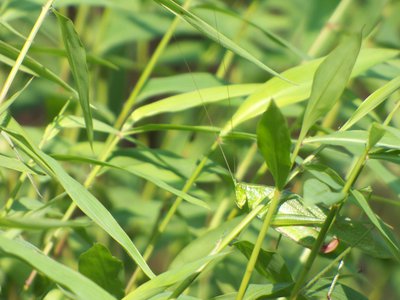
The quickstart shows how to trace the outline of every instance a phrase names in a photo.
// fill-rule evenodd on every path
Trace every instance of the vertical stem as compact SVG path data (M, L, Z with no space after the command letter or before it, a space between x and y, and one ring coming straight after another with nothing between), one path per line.
M338 213L343 205L352 186L355 182L365 162L369 149L366 148L364 152L358 159L356 163L349 172L349 175L346 181L346 183L342 190L344 197L343 202L333 205L318 235L317 239L314 243L310 254L305 264L302 269L293 289L290 298L292 300L297 299L298 295L313 264L323 244L325 238L330 228L334 222Z
M16 61L9 74L6 80L0 93L0 105L4 101L10 88L13 81L32 43L47 14L54 0L48 0L46 4L42 8L41 12L33 27L18 56Z
M318 36L310 48L308 54L313 57L318 57L322 53L323 47L327 45L328 42L331 37L333 31L338 25L341 21L344 16L344 14L347 10L351 4L352 0L341 0L341 1L336 8L334 12L331 16Z
M244 275L237 295L235 300L242 300L246 291L249 282L253 272L260 251L267 232L270 226L272 219L274 216L278 206L280 198L281 192L277 189L275 189L273 197L263 223L256 242L246 268L245 274Z

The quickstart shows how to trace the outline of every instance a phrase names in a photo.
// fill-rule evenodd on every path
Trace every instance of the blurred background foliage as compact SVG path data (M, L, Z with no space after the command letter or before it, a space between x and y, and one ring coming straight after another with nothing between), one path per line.
M300 64L305 60L326 55L335 47L342 36L364 29L364 47L380 47L398 50L400 43L400 1L366 0L320 1L316 0L222 1L192 1L190 10L226 36L230 37L264 63L280 72ZM112 126L155 48L173 20L173 15L151 0L57 0L53 6L72 20L86 50L90 75L90 98L93 105L93 117ZM234 56L231 62L222 63L226 50L181 21L138 98L136 107L178 93L226 84L263 83L270 78L268 74L244 59ZM215 151L191 194L211 205L211 212L184 202L158 241L149 263L156 273L166 270L185 246L227 215L235 205L233 189L221 151ZM120 143L111 160L114 164L143 169L180 190L198 161L208 150L215 138L214 134L186 131L153 131L134 135ZM130 236L141 251L145 248L159 214L163 214L174 198L171 194L130 173L106 169L89 189L109 210ZM40 141L46 125L53 120L70 97L69 92L44 78L35 78L28 88L11 107L12 115L22 124L33 140ZM400 299L400 269L392 260L372 258L355 249L346 259L346 267L354 269L343 271L342 281L374 299ZM129 258L106 233L94 226L82 229L68 230L61 236L53 253L63 264L77 269L78 257L96 241L110 248L112 254L124 262L124 274L120 274L121 280L128 281L135 267ZM371 203L375 212L398 232L400 182L398 165L387 163L377 173L367 169L358 183L359 187L372 187L376 196ZM335 130L345 122L360 102L384 83L399 74L400 62L397 57L388 63L375 66L354 80L343 96L340 108L326 126ZM0 41L20 50L43 5L42 0L0 0ZM49 13L28 54L67 82L73 84L55 15ZM55 285L41 275L27 292L20 292L31 269L20 261L2 255L0 259L1 298L6 299L41 297L56 299ZM180 112L158 115L139 122L136 126L156 123L213 126L223 126L231 117L244 98L238 97L207 106L208 116L203 106ZM212 274L207 272L191 290L202 299L233 291L239 284L246 260L241 254L235 253L216 266ZM48 153L96 157L104 145L106 133L96 132L93 153L83 130L66 127L43 148ZM238 171L252 145L251 140L226 140L222 146L232 172ZM29 182L25 182L12 209L22 214L43 206L44 200L38 198ZM397 91L370 116L356 125L365 130L372 120L382 120L393 108L400 95ZM350 161L341 151L325 152L319 159L342 174ZM289 267L293 268L303 248L284 238L278 246ZM16 184L18 172L2 168L0 176L0 196L6 200ZM92 167L88 164L65 163L64 168L82 183ZM283 108L292 128L298 128L304 102ZM51 234L51 230L22 232L27 240L41 248ZM255 151L242 180L251 181L264 160ZM69 204L65 199L45 208L45 216L60 219ZM62 191L46 177L38 181L47 201ZM20 90L31 76L31 71L23 68L13 83L10 94ZM12 63L4 54L0 54L0 83L4 82ZM286 40L296 49L296 53L276 43L264 32L271 32ZM254 240L260 224L256 222L244 234L243 239ZM257 120L250 120L234 130L254 132ZM73 100L66 111L71 115L81 115L77 102ZM356 218L360 213L356 205L346 206L346 214ZM343 11L334 23L327 23L339 5ZM222 216L215 216L222 201L230 199ZM318 270L332 258L328 255L314 266L313 272ZM400 126L400 115L396 114L391 121L396 128ZM325 29L329 34L320 44L316 42ZM12 155L7 146L2 142L0 151ZM261 183L271 184L270 177L263 175ZM244 17L258 26L243 25ZM293 191L301 192L301 186L294 185ZM261 281L261 276L254 276L254 282ZM268 246L272 246L275 240L270 240Z

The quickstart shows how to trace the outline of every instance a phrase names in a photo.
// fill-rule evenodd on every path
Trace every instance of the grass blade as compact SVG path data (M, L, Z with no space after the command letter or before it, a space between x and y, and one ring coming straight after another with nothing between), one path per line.
M10 118L6 127L1 129L8 133L13 142L40 166L50 176L60 183L72 200L82 211L121 245L149 278L155 277L153 273L129 237L106 208L85 188L78 182L74 179L60 166L56 160L44 153L33 144L16 121Z
M93 140L93 124L89 98L89 75L86 58L86 52L73 25L72 21L55 10L53 10L57 18L60 27L65 48L66 48L67 57L71 68L71 72L76 84L79 97L79 101L81 106L85 121L87 134L89 142L92 144Z
M400 88L400 75L390 81L380 88L375 91L365 99L362 103L353 114L341 128L342 131L346 130L352 126L370 112L372 111L392 94Z
M271 101L269 106L263 115L257 127L257 136L258 146L274 179L276 187L280 190L284 187L291 168L291 161L290 157L291 141L288 127L285 118L276 105L274 101Z
M109 300L116 299L100 287L79 273L59 263L43 254L31 244L23 241L9 239L4 234L0 234L0 249L7 254L15 256L29 264L52 280L69 289L80 299L99 299Z
M218 31L198 17L192 13L186 10L174 1L170 0L155 0L155 1L169 10L176 15L180 17L196 29L209 38L229 50L246 59L272 75L277 77L285 81L290 82L290 81L266 65L256 58L246 50L241 47L233 41Z
M306 135L309 129L314 125L316 121L330 110L336 102L344 90L350 77L354 65L360 51L362 35L360 34L344 41L327 56L318 68L315 74L311 91L311 95L304 114L301 130L298 141L298 148Z
M32 58L28 56L25 56L22 66L26 68L32 73L37 76L42 77L59 85L69 91L75 94L76 90L69 85L63 80L43 65ZM19 50L4 42L0 40L0 54L3 55L9 59L15 61L19 54ZM9 63L5 61L0 55L0 59L5 63Z
M231 98L249 95L258 89L262 85L258 84L240 84L229 86L229 91L227 86L221 86L197 90L189 93L186 93L169 97L150 104L145 105L138 108L132 113L130 119L132 122L136 122L145 118L162 113L168 113L180 111L191 108L204 105L209 103L213 103Z

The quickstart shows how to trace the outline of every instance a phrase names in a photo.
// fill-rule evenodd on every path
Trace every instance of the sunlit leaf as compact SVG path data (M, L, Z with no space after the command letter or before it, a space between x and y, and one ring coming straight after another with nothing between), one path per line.
M299 136L299 141L303 140L309 130L319 118L326 114L334 105L344 90L347 84L358 55L360 50L362 35L357 35L345 40L327 56L318 68L315 74L313 81L310 98L307 105L303 118L301 129Z
M376 90L366 98L353 114L341 128L341 130L346 130L352 126L366 115L373 110L384 101L393 93L400 88L400 75L387 83L383 86Z

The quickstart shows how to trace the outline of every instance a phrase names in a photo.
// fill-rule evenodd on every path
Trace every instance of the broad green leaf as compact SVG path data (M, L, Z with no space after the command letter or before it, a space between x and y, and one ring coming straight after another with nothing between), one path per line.
M77 91L79 96L79 100L85 121L87 134L89 142L93 143L93 124L89 98L89 74L86 59L86 52L82 44L71 20L54 10L53 11L57 18L61 30L62 36L73 78L77 87Z
M123 300L146 300L153 296L158 294L162 292L169 287L184 280L191 275L197 271L202 266L209 263L214 260L223 258L227 253L221 253L223 254L211 255L207 256L193 262L191 262L177 268L172 269L165 272L146 282L124 297Z
M367 148L368 150L375 146L382 138L383 137L385 133L385 129L378 123L372 123L369 129L368 133L368 137Z
M319 279L313 286L305 291L304 294L307 300L316 300L327 299L327 295L333 280L323 279ZM367 300L368 298L357 291L345 285L338 283L333 290L333 292L330 299L335 300Z
M345 244L351 247L355 247L367 254L377 258L386 259L393 258L393 256L386 245L385 241L381 236L376 233L376 230L371 230L372 224L361 221L357 221L351 220L346 217L338 217L336 221L333 225L331 231L339 240L341 244Z
M81 156L63 155L54 155L52 156L58 160L87 162L91 164L100 165L104 167L116 168L130 173L153 183L157 186L168 191L185 200L193 204L204 208L209 209L209 206L203 201L179 190L171 186L150 173L143 170L138 170L137 166L131 167L128 165L119 165L115 163L111 162L102 162L95 159L87 158Z
M11 169L19 172L23 172L33 174L40 174L37 172L32 168L31 168L18 159L12 158L2 155L0 155L0 167Z
M344 182L342 178L331 168L330 167L323 164L317 163L313 163L311 164L307 164L303 165L306 171L310 173L313 177L326 184L331 188L336 191L342 189L344 185Z
M352 126L366 115L371 112L397 90L400 88L400 75L387 83L375 91L366 98L353 114L341 128L342 131L346 130Z
M83 118L81 117L69 115L68 116L64 116L60 118L57 122L57 125L63 128L85 128L85 122ZM107 133L113 134L117 134L119 132L111 126L101 121L94 119L93 120L93 129L94 131Z
M359 191L353 190L352 194L360 207L361 207L371 222L378 230L384 239L388 248L389 248L395 258L400 262L400 246L398 242L395 238L393 234L389 229L388 226L383 223L376 215L372 210L367 201L364 197Z
M289 238L295 242L306 247L311 248L319 233L319 228L323 223L327 215L317 206L306 207L301 200L301 197L295 194L288 193L285 197L288 199L281 203L278 209L277 216L282 215L288 216L293 215L298 219L293 221L293 226L274 226L274 229L283 235ZM294 225L296 221L300 222L303 218L306 220L312 218L320 221L319 222L315 220L313 224L303 225Z
M25 56L22 66L30 70L30 73L44 78L57 84L71 92L75 95L76 91L63 80L47 68L29 56ZM2 55L12 60L12 64L17 58L19 54L19 50L0 40L0 59ZM6 63L8 62L2 61Z
M318 68L315 73L312 86L311 93L303 118L302 126L299 136L299 142L303 140L310 128L314 125L316 121L328 112L334 105L344 90L347 84L360 50L362 34L350 38L345 40L327 56Z
M0 234L0 250L5 253L16 257L26 262L52 280L72 291L79 299L103 299L105 300L110 299L115 299L114 297L97 285L79 273L67 267L45 255L31 244L28 243L21 240L8 239L4 234Z
M296 83L296 86L275 78L270 79L244 101L232 118L224 127L220 135L224 136L234 128L240 124L261 114L267 107L271 99L274 99L279 107L282 107L303 101L310 97L312 80L316 70L321 63L323 59L317 59L292 68L282 73L283 76ZM370 49L362 49L351 74L351 78L356 77L373 66L396 56L400 53L394 50L375 48Z
M215 77L215 75L208 73L202 73L190 72L192 73L181 74L165 77L153 78L148 81L139 95L136 103L146 100L145 99L159 95L175 94L180 93L187 93L194 90L199 89L199 90L207 88L215 87L222 84L221 80Z
M381 153L371 153L367 156L371 159L385 160L393 163L400 164L400 152L399 150L395 150L393 151L389 151Z
M39 230L57 228L63 227L68 228L76 228L90 226L91 222L87 220L83 220L61 221L59 220L40 217L23 217L0 217L0 227L9 228L17 228L27 230Z
M290 157L291 141L287 124L285 118L273 100L270 104L259 122L257 128L257 138L258 146L274 179L276 188L280 191L284 187L291 168L291 161Z
M153 0L163 6L170 11L187 22L203 34L215 42L221 45L227 49L244 58L266 71L272 75L284 80L288 81L285 77L281 75L263 63L252 55L247 51L208 24L198 17L192 13L185 9L175 2L171 0Z
M286 265L284 259L276 252L268 251L261 249L256 262L255 267L258 272L259 273L273 283L293 282L293 280L289 270ZM249 259L255 245L247 241L234 242L234 246L238 248L241 253L245 255L247 259Z
M31 158L50 176L60 183L75 204L90 218L103 229L122 246L143 271L147 276L151 278L155 276L127 234L116 221L109 211L85 188L78 182L74 179L60 166L56 160L39 150L30 140L16 121L9 118L8 123L4 123L8 120L3 120L2 126L7 126L2 128L10 137L16 146L26 153Z
M144 118L163 113L172 112L176 112L195 107L202 106L209 103L213 103L231 98L245 96L250 94L257 90L262 85L258 84L237 84L239 85L221 86L202 89L191 92L173 96L137 108L131 115L130 120L134 123Z
M332 192L328 185L319 180L314 178L309 178L311 179L306 180L303 187L303 194L304 204L307 206L311 206L317 204L322 203L328 206L330 206L344 199L344 195L339 192Z
M120 299L124 296L123 284L119 278L119 274L123 271L123 262L112 255L106 247L97 243L79 256L79 272L100 286L111 294Z
M319 144L323 144L331 146L342 146L349 149L351 151L357 150L358 153L364 150L368 140L368 132L360 130L353 130L351 131L340 131L334 132L330 134L325 135L306 138L303 142L303 144L315 143ZM378 143L374 147L395 150L400 150L400 139L388 131Z

